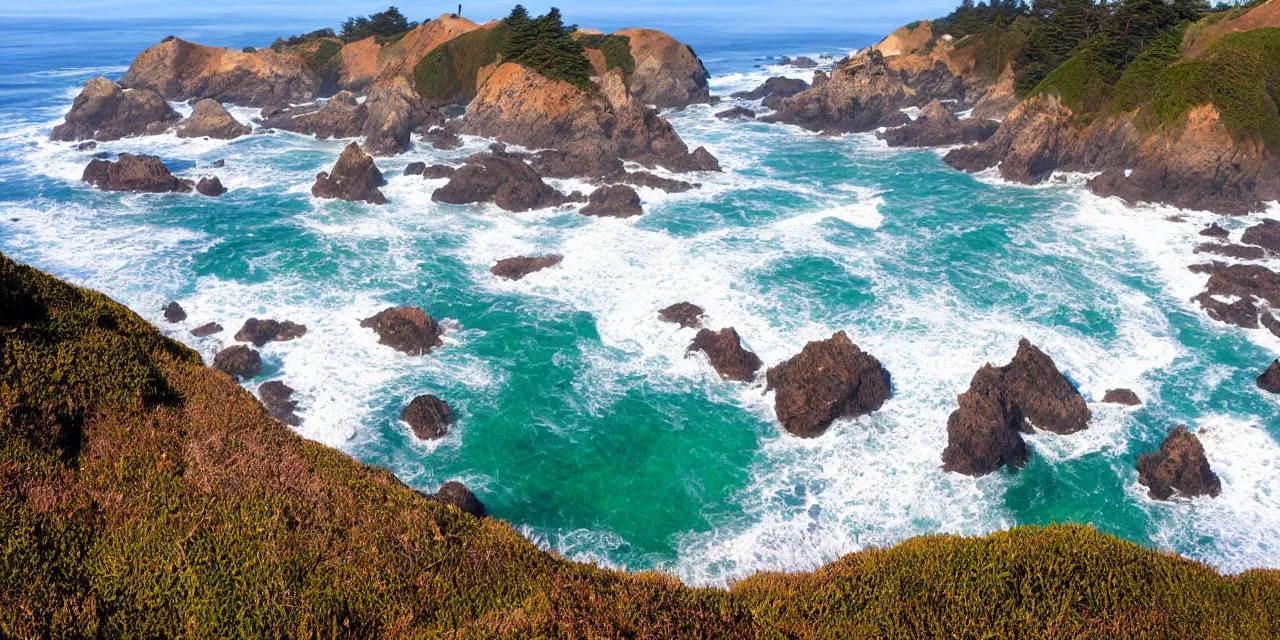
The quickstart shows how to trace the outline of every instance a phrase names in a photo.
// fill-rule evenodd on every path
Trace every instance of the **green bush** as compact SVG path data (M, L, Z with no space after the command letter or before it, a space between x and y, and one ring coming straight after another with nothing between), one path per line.
M606 70L619 69L627 76L634 72L635 63L630 51L630 40L629 36L605 35L588 35L579 40L584 49L595 49L601 51L604 56Z
M1212 43L1194 60L1169 66L1158 74L1154 89L1153 111L1160 124L1175 124L1181 121L1192 108L1205 104L1214 104L1221 116L1222 122L1236 139L1260 138L1271 150L1280 150L1280 118L1276 106L1280 98L1280 28L1262 28L1227 35Z
M1029 95L1050 91L1059 95L1064 105L1068 106L1078 117L1097 113L1109 103L1113 84L1121 74L1114 64L1120 53L1120 45L1108 34L1103 33L1084 41L1069 58L1046 76Z
M414 67L415 91L430 103L441 104L468 101L476 95L476 80L480 69L496 61L504 46L509 29L504 22L491 29L477 29L458 36L435 48Z
M247 46L242 49L243 54L244 53L252 54L257 52L257 51L256 47L251 46Z
M1179 58L1179 46L1188 23L1183 24L1169 30L1159 36L1139 55L1128 66L1118 80L1113 91L1113 102L1111 107L1112 113L1122 113L1130 111L1151 100L1160 73Z
M564 81L584 90L590 89L591 66L583 51L583 45L573 37L577 25L564 26L558 8L552 7L545 15L531 19L523 6L517 5L504 21L510 31L502 51L503 59L530 67L547 78Z

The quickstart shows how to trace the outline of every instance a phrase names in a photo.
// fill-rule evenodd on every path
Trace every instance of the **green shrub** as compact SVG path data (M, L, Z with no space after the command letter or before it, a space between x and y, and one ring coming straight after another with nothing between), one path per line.
M1160 124L1175 124L1181 121L1193 107L1212 103L1217 109L1225 126L1236 139L1258 138L1273 150L1280 150L1280 117L1275 106L1280 99L1280 28L1262 28L1227 35L1212 43L1194 60L1169 66L1158 74L1154 89L1153 111Z
M1058 94L1066 105L1079 117L1096 113L1109 103L1113 84L1121 74L1114 65L1119 53L1119 43L1104 32L1081 43L1070 57L1046 76L1028 95L1033 95L1048 91Z
M504 22L491 29L477 29L458 36L435 48L414 67L415 91L430 103L443 104L469 100L477 94L476 82L479 69L496 61L505 44L509 29Z
M547 78L564 81L584 90L590 89L591 64L583 52L583 45L573 37L577 25L564 26L559 10L553 7L544 15L531 19L523 6L517 5L504 21L510 31L502 51L503 59L530 67Z
M251 46L247 46L242 49L243 54L244 53L251 54L256 53L257 50L256 47Z
M392 6L385 11L372 14L368 16L357 16L349 17L342 25L340 37L344 42L351 42L360 40L373 36L393 36L397 34L402 34L416 27L418 23L409 21L396 7Z
M584 49L595 49L601 51L604 56L606 70L619 69L627 76L634 72L635 63L630 51L630 40L629 36L605 35L588 35L579 40Z
M312 50L300 49L299 53L303 58L305 63L309 69L316 73L320 73L323 68L336 56L341 52L343 46L340 42L330 39L325 39L316 44Z
M1188 23L1184 23L1165 32L1158 37L1139 55L1128 66L1118 80L1113 91L1113 101L1111 109L1113 113L1122 113L1130 111L1151 100L1160 73L1179 58L1179 47Z

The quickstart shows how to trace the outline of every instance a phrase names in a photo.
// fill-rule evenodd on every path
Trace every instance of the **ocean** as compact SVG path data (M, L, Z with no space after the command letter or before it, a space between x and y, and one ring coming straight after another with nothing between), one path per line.
M78 180L92 153L46 139L86 80L98 74L118 79L136 53L170 33L215 46L260 45L308 26L205 22L186 24L15 19L0 57L0 252L119 300L210 361L249 316L307 324L305 338L263 346L264 372L245 388L278 378L298 391L300 434L392 471L410 485L430 492L450 478L465 481L489 509L536 543L573 559L669 573L695 585L724 585L760 570L808 570L849 553L932 533L980 534L1024 524L1083 523L1153 548L1181 553L1229 572L1280 565L1280 401L1256 389L1253 379L1280 351L1280 339L1212 321L1190 301L1205 279L1188 271L1200 229L1213 220L1235 230L1260 220L1124 204L1088 194L1081 175L1063 175L1038 188L1005 183L994 173L967 175L945 167L941 150L892 150L869 133L826 138L790 126L720 121L713 116L736 101L666 114L689 146L707 145L725 171L694 177L701 187L680 195L640 188L646 215L626 220L586 218L571 208L511 214L490 206L446 206L429 200L439 182L400 174L408 162L452 163L489 145L476 137L452 152L424 146L376 163L388 177L386 206L312 199L309 186L347 144L274 131L227 142L162 136L99 144L97 151L155 153L184 178L216 174L231 191L223 196L100 193ZM893 397L874 415L838 422L819 439L801 440L780 430L763 383L722 382L702 357L685 356L694 331L658 321L657 310L682 300L703 306L710 328L733 326L769 367L799 352L805 343L842 330L892 372ZM947 418L982 363L1007 363L1022 336L1037 344L1080 389L1095 415L1088 430L1072 435L1032 434L1028 466L975 479L941 471ZM691 28L675 31L703 57L716 95L752 88L773 74L810 79L811 72L776 65L780 55L809 55L828 63L877 39L859 34L750 35ZM1135 461L1178 423L1196 430L1224 487L1218 498L1156 502L1138 482ZM444 347L425 357L409 357L383 346L358 321L392 305L419 305L447 326ZM443 441L420 443L398 418L402 406L422 392L445 398L459 419ZM564 263L514 282L494 279L487 270L499 258L554 252ZM1132 387L1145 403L1136 409L1100 403L1105 390ZM166 324L161 308L179 300L190 319ZM189 329L216 320L228 330L196 339ZM575 181L548 181L565 191L590 187ZM247 123L257 110L233 107L232 114Z

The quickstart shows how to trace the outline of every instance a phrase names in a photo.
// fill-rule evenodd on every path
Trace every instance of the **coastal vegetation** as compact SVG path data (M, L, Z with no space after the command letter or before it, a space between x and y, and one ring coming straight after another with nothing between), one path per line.
M979 538L938 534L848 555L812 573L765 573L725 588L693 589L657 572L632 574L567 561L534 546L508 524L435 503L382 471L291 433L227 375L202 366L197 356L109 298L0 257L0 607L0 636L21 638L211 638L234 637L315 638L425 637L866 638L884 637L1269 638L1280 634L1280 572L1257 570L1226 577L1199 563L1153 551L1082 526L1021 527Z

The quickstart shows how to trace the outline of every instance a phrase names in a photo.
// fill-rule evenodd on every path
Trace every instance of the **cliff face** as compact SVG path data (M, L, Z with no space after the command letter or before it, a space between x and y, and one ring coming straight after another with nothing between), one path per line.
M308 67L300 55L288 52L280 53L267 49L249 53L202 45L171 37L138 54L119 84L126 88L154 90L168 100L186 100L192 98L210 98L220 102L251 106L262 106L311 100L316 96L321 81Z
M631 97L618 70L606 74L599 92L586 92L566 82L549 79L522 65L505 62L489 75L468 108L462 127L466 132L536 149L555 149L596 161L605 157L630 160L649 166L660 165L675 171L712 170L718 168L706 152L691 154L672 126L654 111Z
M631 28L618 31L612 35L629 38L630 53L634 63L634 69L626 79L630 94L643 104L652 105L659 109L670 108L682 108L692 104L709 102L708 72L691 48L665 33L650 29Z

